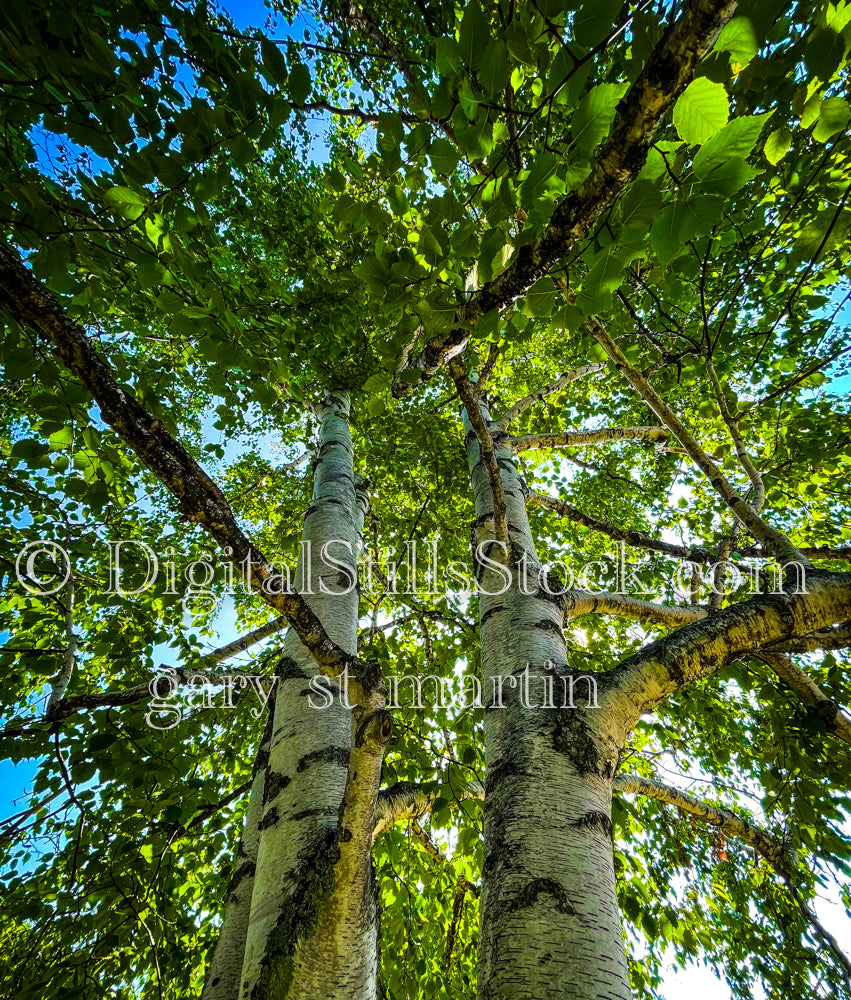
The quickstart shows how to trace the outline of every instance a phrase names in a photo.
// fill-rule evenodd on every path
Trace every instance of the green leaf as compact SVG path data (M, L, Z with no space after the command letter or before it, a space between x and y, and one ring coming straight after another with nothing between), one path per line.
M677 101L674 108L673 117L674 124L680 137L689 144L702 144L718 132L728 121L730 108L729 99L724 86L702 77L692 81Z
M93 735L88 742L88 750L92 753L97 753L111 746L117 740L117 733L113 732L101 732Z
M559 164L559 159L554 153L548 152L536 158L527 176L521 185L520 196L523 204L528 205L537 200L548 188L550 180L556 180L555 193L562 193L565 186L554 176Z
M622 6L622 0L586 0L574 16L573 23L573 34L576 42L582 46L592 47L603 41L612 31L616 26L616 20Z
M695 173L699 178L704 179L727 160L733 157L746 159L755 147L764 126L772 112L734 119L704 144L695 156L693 166Z
M66 426L50 435L49 440L50 451L54 451L69 450L73 444L73 430L71 426Z
M728 53L734 74L738 72L750 63L758 51L759 47L755 29L750 19L742 16L732 18L722 30L714 46L715 51L723 51Z
M659 215L651 228L651 244L657 256L662 264L667 264L676 256L693 233L688 231L688 224L689 214L682 203L676 202L666 206Z
M766 141L764 148L764 152L766 157L771 164L775 165L783 159L791 146L792 140L792 132L787 126L782 127L770 133Z
M436 171L440 174L445 175L451 174L455 169L460 161L461 155L456 146L447 139L439 138L432 143L428 154Z
M261 53L263 61L263 73L271 83L283 86L287 83L288 76L286 62L277 44L265 37L261 41Z
M819 142L826 142L831 136L845 128L851 116L851 109L847 100L841 97L831 97L823 100L820 105L818 121L813 131L813 138Z
M493 39L489 43L483 57L483 67L479 73L479 77L486 94L495 99L503 95L509 79L510 71L509 55L505 43L500 39Z
M571 136L578 151L588 154L607 135L615 115L618 102L625 92L627 84L606 84L599 85L585 95L574 113L571 123Z
M302 63L298 62L291 67L288 78L288 90L289 96L293 104L298 105L302 105L306 102L312 87L312 82L310 72L307 66Z
M658 185L648 180L641 179L633 182L620 202L619 209L623 229L631 227L648 229L656 218L661 208L661 195Z
M488 22L477 0L469 0L465 7L459 30L459 52L465 64L474 70L484 68L484 57L491 40L491 36Z
M145 208L145 203L141 195L136 191L125 186L114 186L105 193L105 199L122 213L126 217L134 221L144 214Z
M584 313L589 314L603 311L611 305L611 295L622 283L624 266L637 255L638 251L611 244L595 256L587 274L584 278L581 291L577 297L576 304Z

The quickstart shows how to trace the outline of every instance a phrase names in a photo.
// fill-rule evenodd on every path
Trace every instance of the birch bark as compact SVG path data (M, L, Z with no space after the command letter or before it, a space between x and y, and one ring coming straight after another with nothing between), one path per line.
M330 680L324 686L335 691L333 700L309 686L318 669L307 650L292 630L285 640L264 786L257 861L239 994L241 1000L352 998L373 999L376 990L378 905L370 855L373 818L384 748L389 737L389 720L379 705L353 713ZM312 504L304 517L302 573L296 585L337 645L349 653L356 651L358 594L355 587L357 547L367 497L354 480L348 394L337 393L326 396L319 410L320 434Z
M574 678L569 669L561 623L563 601L550 593L538 577L539 563L526 514L524 497L507 437L492 424L483 406L483 416L495 438L496 453L505 499L510 552L502 569L479 564L480 601L483 697L485 705L486 774L482 919L479 949L479 997L483 1000L539 1000L543 997L565 1000L627 1000L631 996L615 885L610 798L619 749L608 735L608 716L586 705L588 682L575 684L574 709L560 708ZM476 504L475 540L493 538L493 493L477 440L465 413L468 460ZM481 553L496 561L497 550ZM549 590L559 589L548 577Z
M238 994L242 969L260 836L259 824L262 813L262 804L273 718L270 713L255 762L249 800L233 873L227 888L222 924L210 966L205 979L201 1000L233 1000Z

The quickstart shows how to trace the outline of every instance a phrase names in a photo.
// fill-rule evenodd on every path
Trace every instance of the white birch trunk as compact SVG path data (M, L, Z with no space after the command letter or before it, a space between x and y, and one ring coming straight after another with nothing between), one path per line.
M269 715L254 766L248 805L233 874L227 889L222 925L200 1000L234 1000L238 995L243 963L260 835L259 824L262 814L262 801L272 728L273 716Z
M240 1000L341 999L374 1000L377 984L378 960L377 936L378 910L370 853L372 822L389 722L383 711L360 719L336 697L330 706L318 709L325 699L308 685L317 672L310 655L292 630L285 640L264 791L258 855L239 996ZM358 593L344 573L330 562L329 556L356 572L357 543L363 520L365 495L355 489L347 394L327 395L320 410L320 446L314 473L313 501L304 521L305 558L301 561L305 579L297 584L334 642L350 653L356 652ZM322 547L333 543L323 559Z
M483 697L485 705L486 772L482 920L479 948L479 997L483 1000L627 1000L631 996L615 884L610 814L612 781L617 761L617 747L604 735L608 723L601 710L585 709L587 683L576 685L575 710L528 706L563 703L563 679L570 678L562 629L561 602L540 587L537 577L538 563L526 514L525 500L505 435L495 435L496 454L505 495L512 576L510 584L493 569L478 573L481 587L505 593L480 596ZM491 486L475 434L466 420L468 457L476 504L478 538L493 538L493 502ZM523 581L516 567L524 553L529 567ZM544 676L551 677L555 697L547 698ZM523 689L522 676L529 664L529 695Z

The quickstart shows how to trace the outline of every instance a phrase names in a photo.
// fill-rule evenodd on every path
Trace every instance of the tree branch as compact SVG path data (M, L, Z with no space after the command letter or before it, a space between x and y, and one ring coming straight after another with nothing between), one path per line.
M398 822L418 819L430 812L434 800L440 793L439 787L409 782L400 782L380 791L376 808L374 834L374 838ZM471 782L463 790L455 793L458 800L475 799L484 800L484 785L478 782Z
M146 467L165 485L178 501L178 510L189 520L205 528L226 552L230 549L230 559L265 602L287 618L323 673L334 678L347 666L354 683L350 691L355 700L365 703L381 683L379 669L347 653L330 640L319 619L301 595L289 590L284 576L276 572L240 529L224 494L194 459L136 399L126 388L119 385L110 369L79 325L69 319L57 298L41 284L13 251L0 245L0 302L17 321L33 328L53 344L56 354L91 393L104 419L135 452Z
M667 29L637 78L619 104L612 128L601 148L588 177L559 203L541 237L519 248L515 261L501 274L483 286L464 306L458 308L452 330L432 338L419 356L410 360L406 373L417 374L419 384L432 378L445 364L464 350L477 320L485 314L509 305L586 237L594 224L640 171L661 121L692 78L697 66L711 48L719 32L736 11L736 0L693 0ZM414 384L398 380L392 388L398 398L412 392Z
M160 676L172 676L181 687L199 678L214 686L236 681L241 685L250 683L250 678L258 676L247 671L210 672L204 669L177 667L152 676L149 681L118 691L87 693L64 698L56 706L49 718L45 716L45 721L50 723L50 731L58 729L60 723L79 712L91 709L121 707L153 697L152 685ZM0 739L23 736L43 731L41 726L22 723L13 723L0 730Z
M592 318L588 324L589 330L614 362L616 367L632 385L663 423L673 434L708 479L715 490L764 548L777 557L809 565L809 561L795 547L787 537L764 522L759 516L734 489L721 471L703 450L675 413L667 405L639 372L631 365L615 342L597 320Z
M633 774L622 774L615 777L612 791L622 794L640 794L673 806L697 819L715 826L728 837L737 839L750 846L765 859L786 885L793 900L818 937L830 950L842 968L846 985L851 986L851 962L833 935L828 932L809 905L801 896L794 884L788 861L794 862L794 854L787 850L783 841L730 810L709 804L673 787Z
M844 742L851 744L851 719L836 702L827 696L810 677L787 656L782 653L763 650L754 654L770 667L811 713L824 721L827 730Z
M809 559L836 560L851 561L851 546L841 546L837 547L825 546L800 546L797 551ZM742 547L736 546L734 550L738 555L744 558L759 558L768 559L772 556L762 548L754 546Z
M644 440L657 441L667 437L667 432L663 427L650 426L622 427L613 427L584 431L569 431L551 434L531 435L511 439L511 446L515 454L524 451L563 447L583 447L605 442L624 440Z
M74 672L78 642L74 630L75 578L73 571L69 569L68 578L65 590L65 636L66 644L62 668L52 687L45 710L45 719L51 719L63 699Z
M482 416L478 395L469 379L462 363L454 359L450 364L449 370L465 408L468 419L478 439L480 457L487 471L493 496L494 514L494 535L497 541L507 546L508 542L508 532L506 520L506 505L501 476L495 453L493 437Z
M739 428L739 421L733 417L729 410L723 390L710 357L706 357L706 364L707 369L719 409L726 425L741 465L751 482L752 490L750 505L755 514L760 514L765 501L765 489L763 480L746 449Z
M625 736L641 716L682 686L712 675L743 654L752 654L784 641L792 640L851 617L851 574L812 572L806 577L807 592L762 595L728 607L701 621L685 625L676 631L648 645L606 674L601 699L611 710Z
M622 541L631 546L657 551L664 554L702 564L713 560L712 554L703 549L685 547L659 540L640 530L620 528L608 522L597 519L558 499L533 491L527 491L526 496L527 501L537 504L590 529L606 535L618 541Z
M666 606L607 592L597 593L571 589L566 595L565 620L586 614L596 613L612 615L637 621L646 624L660 624L670 626L678 626L704 619L707 615L707 609L697 606Z
M808 635L772 648L784 653L809 653L824 650L828 651L843 649L851 646L851 621L836 626L816 631Z
M495 430L502 433L507 432L512 421L536 403L561 390L579 379L604 369L606 364L599 363L582 366L564 374L558 379L523 397L507 410L495 425Z
M672 786L630 773L617 775L613 781L613 791L617 794L639 794L675 807L697 819L715 826L728 837L735 838L750 846L766 859L774 869L785 874L783 864L789 853L783 841L730 810L710 804Z

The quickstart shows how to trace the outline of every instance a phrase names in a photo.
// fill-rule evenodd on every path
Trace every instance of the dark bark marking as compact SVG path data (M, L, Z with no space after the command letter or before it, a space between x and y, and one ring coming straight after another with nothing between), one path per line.
M507 905L506 910L512 913L530 907L536 903L542 894L550 896L555 902L555 908L559 913L570 916L576 916L576 911L569 899L567 892L563 886L553 879L545 878L539 878L532 881L525 886L512 902Z
M336 829L323 828L317 831L300 852L296 863L297 885L295 891L285 896L280 915L268 938L260 976L250 995L251 1000L269 1000L287 995L293 974L294 953L299 940L309 936L317 925L321 902L333 884L334 868L339 857Z
M339 811L335 808L315 808L301 811L295 814L291 818L292 821L299 821L306 818L317 816L337 816Z
M597 810L590 810L577 820L573 821L569 824L572 828L583 830L588 830L601 829L610 839L613 835L613 828L611 820L609 816L602 812Z
M298 663L292 657L282 657L276 670L277 675L281 680L300 679L307 680L307 675Z
M267 772L265 782L263 797L262 801L264 806L273 799L290 783L291 779L283 774L276 772Z
M499 605L490 608L480 616L480 624L483 626L490 617L503 611L505 606Z
M350 752L347 748L337 747L325 747L307 754L300 760L297 766L297 772L302 772L317 762L335 763L342 767L347 769L349 765Z
M278 811L276 807L272 807L266 811L258 824L258 829L262 831L277 824L279 817Z
M558 636L563 639L563 631L560 625L548 619L542 619L524 627L528 629L535 629L543 631L548 631Z
M350 455L353 451L352 446L348 444L348 442L341 440L333 439L323 443L319 450L318 455L320 458L324 455L326 451L335 446L342 446Z
M247 861L237 866L226 888L225 895L226 899L232 898L241 883L245 878L254 876L256 868L255 862Z

